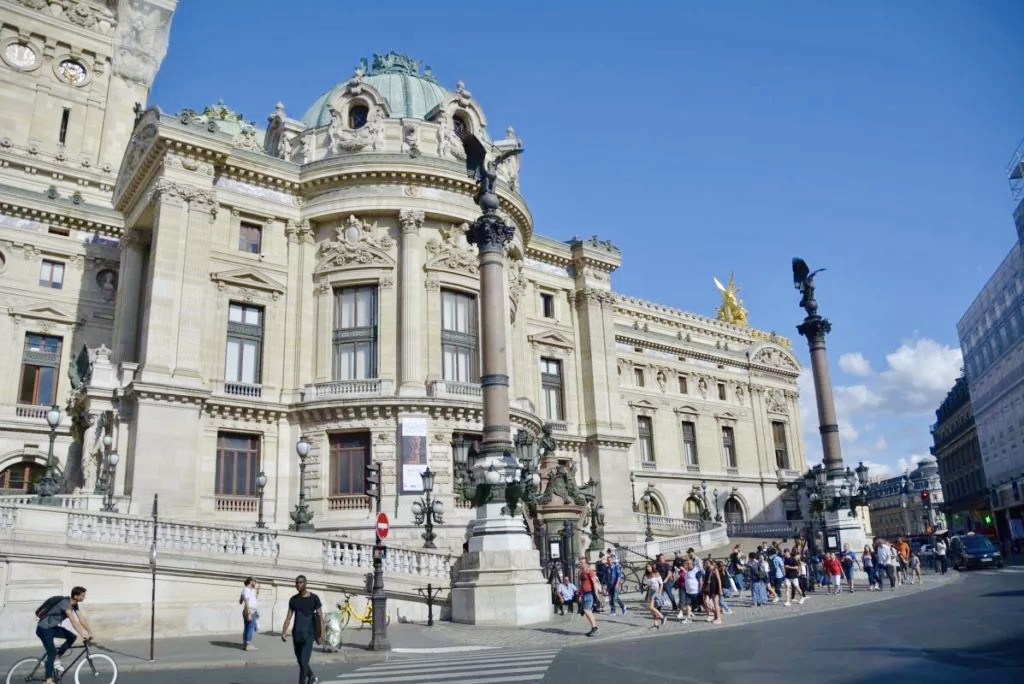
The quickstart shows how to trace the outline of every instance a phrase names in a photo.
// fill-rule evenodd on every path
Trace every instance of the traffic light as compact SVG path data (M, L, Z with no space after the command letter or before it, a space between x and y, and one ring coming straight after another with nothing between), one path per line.
M921 502L925 507L929 507L931 505L930 490L923 490L920 494Z
M376 509L379 513L380 509L381 498L380 463L376 462L371 462L365 466L366 469L364 487L364 493L369 497L375 501Z
M987 525L991 525L992 521L992 519L991 515L987 514L984 517L984 523Z

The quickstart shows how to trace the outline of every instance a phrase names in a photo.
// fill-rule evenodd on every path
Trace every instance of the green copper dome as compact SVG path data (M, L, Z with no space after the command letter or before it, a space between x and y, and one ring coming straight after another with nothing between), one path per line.
M420 69L421 63L401 54L391 52L384 55L374 54L372 66L368 67L365 59L361 60L356 77L364 84L372 87L386 99L390 108L392 118L424 118L426 114L448 97L450 93L435 81L428 66L422 73ZM307 127L316 127L330 124L331 116L328 107L335 94L345 91L351 80L347 80L338 84L317 98L301 119Z

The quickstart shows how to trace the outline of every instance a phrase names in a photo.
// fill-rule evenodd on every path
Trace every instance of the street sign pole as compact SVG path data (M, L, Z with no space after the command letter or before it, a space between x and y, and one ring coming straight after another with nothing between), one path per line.
M373 550L373 581L371 599L373 617L372 628L372 637L369 646L370 651L391 651L387 636L387 630L386 609L387 599L384 588L383 569L383 560L386 550L382 543L382 539L386 538L389 531L389 522L385 513L381 512L377 515L375 544Z

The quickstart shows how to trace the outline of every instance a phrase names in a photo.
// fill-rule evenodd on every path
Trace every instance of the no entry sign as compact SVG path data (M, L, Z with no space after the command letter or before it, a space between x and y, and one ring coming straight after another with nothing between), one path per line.
M387 538L390 527L389 521L387 515L382 512L378 514L376 522L376 536L382 539Z

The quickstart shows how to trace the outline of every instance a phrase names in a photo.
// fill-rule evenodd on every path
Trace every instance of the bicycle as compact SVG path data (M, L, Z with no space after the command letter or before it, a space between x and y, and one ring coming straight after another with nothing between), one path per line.
M74 684L113 684L117 681L118 669L115 661L110 656L100 653L91 653L90 648L91 640L87 640L80 646L74 646L69 650L78 650L82 651L61 671L55 673L54 681L58 682L74 669ZM5 684L15 684L45 681L45 653L41 658L29 657L16 662L8 671L5 680Z
M351 594L344 594L346 602L337 604L340 614L341 629L346 629L353 618L359 623L360 629L364 625L373 623L373 610L372 601L367 601L364 613L360 612L353 607ZM385 623L390 625L390 615L385 614Z

